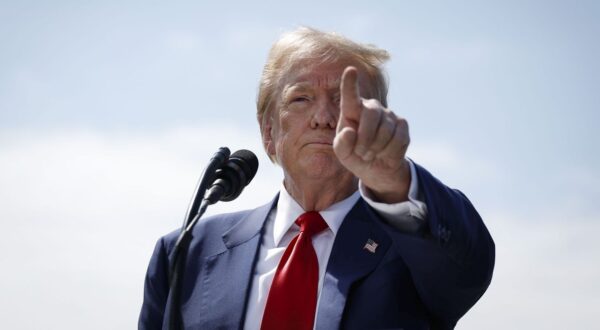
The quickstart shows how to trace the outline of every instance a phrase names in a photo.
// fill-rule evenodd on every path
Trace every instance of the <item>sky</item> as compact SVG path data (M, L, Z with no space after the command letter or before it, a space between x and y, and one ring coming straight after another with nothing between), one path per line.
M0 1L0 255L0 320L6 329L135 329L142 300L144 273L157 238L180 227L196 183L210 156L221 146L250 149L260 157L259 174L236 201L211 206L209 214L249 208L268 202L280 187L282 171L270 163L262 150L255 114L255 101L259 76L270 46L282 33L302 25L343 34L351 39L389 50L392 59L385 65L390 80L389 107L409 122L412 140L407 155L448 185L464 192L478 209L496 242L496 270L489 290L458 324L457 329L541 329L594 328L600 299L600 243L596 235L600 230L600 155L597 151L600 96L600 2L591 1L345 1L289 3L268 1L205 3L198 1Z

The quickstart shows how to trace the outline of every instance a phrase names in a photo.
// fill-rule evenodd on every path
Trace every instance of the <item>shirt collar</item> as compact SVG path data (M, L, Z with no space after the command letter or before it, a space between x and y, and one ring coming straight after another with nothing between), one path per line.
M278 246L281 240L287 231L295 225L295 220L302 214L306 212L287 191L282 184L280 191L279 198L277 204L277 211L273 229L273 233L275 246ZM326 209L319 212L325 221L335 237L346 215L354 205L361 195L358 190L345 199L330 206Z

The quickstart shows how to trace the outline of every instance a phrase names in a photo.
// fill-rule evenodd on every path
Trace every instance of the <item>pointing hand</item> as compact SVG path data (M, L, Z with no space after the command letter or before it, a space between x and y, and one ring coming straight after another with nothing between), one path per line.
M410 167L404 156L410 142L407 120L398 117L391 110L387 109L376 99L363 99L360 93L358 72L356 68L350 66L345 69L342 76L340 88L340 114L333 146L335 154L341 163L370 189L378 201L388 203L395 203L407 200L408 188L410 184Z

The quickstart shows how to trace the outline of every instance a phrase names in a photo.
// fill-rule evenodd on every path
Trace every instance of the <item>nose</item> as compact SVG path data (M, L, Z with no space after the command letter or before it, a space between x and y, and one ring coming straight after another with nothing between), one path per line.
M336 104L327 100L322 100L315 104L316 109L311 120L311 128L315 129L322 128L335 129L337 124L337 116L339 113L339 105Z

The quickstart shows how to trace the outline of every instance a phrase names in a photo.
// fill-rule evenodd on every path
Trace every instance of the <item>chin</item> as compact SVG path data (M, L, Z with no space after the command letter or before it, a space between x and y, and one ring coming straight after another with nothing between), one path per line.
M317 152L310 155L309 157L303 158L302 165L309 177L317 178L323 178L323 179L334 176L338 176L342 174L347 171L339 162L336 156L331 152Z

